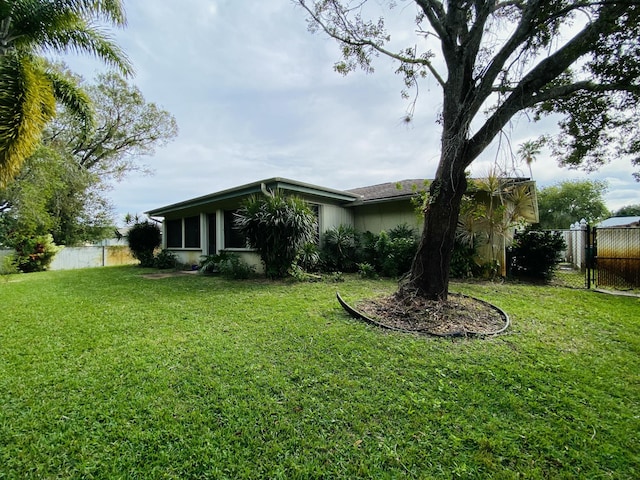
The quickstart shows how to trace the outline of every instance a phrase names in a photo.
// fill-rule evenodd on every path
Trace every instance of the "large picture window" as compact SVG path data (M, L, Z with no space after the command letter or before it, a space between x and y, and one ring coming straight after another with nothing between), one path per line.
M184 225L185 239L184 244L185 248L200 248L200 216L195 216L193 217L189 217L184 219Z
M176 219L174 220L169 220L165 222L166 228L166 236L167 234L166 244L167 248L182 248L182 219Z
M237 210L228 210L224 212L224 248L246 248L247 246L246 238L234 227L234 215Z
M195 216L182 219L166 220L166 236L167 234L166 245L167 248L200 248L201 244L200 225L200 216Z

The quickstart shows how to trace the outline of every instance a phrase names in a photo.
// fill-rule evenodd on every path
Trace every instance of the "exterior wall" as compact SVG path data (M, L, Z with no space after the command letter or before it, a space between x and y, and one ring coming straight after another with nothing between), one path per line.
M129 248L124 246L87 246L83 247L65 247L55 255L51 264L48 270L66 270L108 266L129 265L139 263L131 255ZM0 253L0 263L5 256L13 254L13 250L2 250Z
M323 204L320 207L319 230L321 238L326 230L343 225L355 226L354 212L337 205Z
M97 267L136 264L139 262L132 257L128 247L116 246L91 246L87 247L65 247L56 254L48 270L64 270Z
M400 224L405 223L415 228L419 235L421 223L416 212L414 207L409 200L399 202L391 202L357 206L353 208L355 219L354 225L357 230L364 232L368 231L372 233L377 234L384 230L386 231Z

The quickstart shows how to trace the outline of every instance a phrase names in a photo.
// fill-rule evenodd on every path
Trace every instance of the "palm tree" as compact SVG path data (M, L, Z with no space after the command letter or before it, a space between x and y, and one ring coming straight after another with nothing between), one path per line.
M92 115L91 105L88 97L73 80L59 72L42 55L48 53L89 53L126 74L133 72L129 62L119 47L99 29L98 24L103 21L119 27L126 24L122 0L0 0L0 189L15 177L25 159L33 153L39 142L43 128L55 115L58 102L82 118L87 129L91 127Z

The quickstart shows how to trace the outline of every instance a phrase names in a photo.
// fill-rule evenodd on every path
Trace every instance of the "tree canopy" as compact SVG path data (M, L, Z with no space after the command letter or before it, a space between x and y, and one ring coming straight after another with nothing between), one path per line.
M621 208L614 212L613 216L617 217L632 216L640 216L640 204L632 204L634 205L629 205L621 207Z
M82 84L94 107L94 129L84 133L79 127L80 120L74 115L63 110L45 130L41 146L27 159L15 180L4 189L0 189L0 242L8 243L9 232L18 231L25 235L50 233L58 244L70 245L98 240L112 233L114 222L111 203L106 195L113 181L120 180L130 172L145 169L140 160L173 139L177 135L178 127L172 115L151 102L146 101L139 89L115 73L99 74L95 82L85 85L82 79L75 80Z
M540 227L544 229L568 229L571 225L584 219L587 223L592 224L609 216L609 212L604 201L604 195L608 189L607 183L603 181L577 180L565 181L540 189L538 193L538 199L540 223Z
M549 134L544 138L562 164L593 169L606 162L612 151L629 157L634 164L640 165L640 146L638 101L640 97L640 3L636 0L617 1L521 0L517 1L477 0L412 0L417 13L413 21L390 32L383 17L371 18L368 0L296 0L307 11L311 31L321 30L339 42L342 58L334 68L344 75L358 68L372 72L374 58L383 55L396 60L406 88L418 87L425 77L432 77L440 88L442 101L437 121L442 130L440 160L430 191L421 242L406 289L433 299L445 299L448 292L449 267L462 196L466 189L465 171L518 113L526 114L534 121L550 114L559 120L556 135ZM375 2L381 8L398 9L398 1ZM396 33L407 42L403 47L391 46ZM409 114L420 99L414 97Z

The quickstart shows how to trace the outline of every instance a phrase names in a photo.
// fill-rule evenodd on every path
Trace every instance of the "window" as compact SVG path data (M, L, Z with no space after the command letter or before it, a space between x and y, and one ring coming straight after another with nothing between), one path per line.
M217 245L216 241L217 237L216 232L217 225L216 224L216 214L214 213L209 215L208 216L208 223L207 221L208 229L208 254L215 254L217 251Z
M166 236L167 234L166 244L167 248L182 248L182 220L180 219L166 221Z
M167 234L166 245L167 248L200 248L200 216L187 217L189 218L166 220L166 236Z
M237 210L228 210L224 212L224 248L246 248L247 244L245 237L235 228L234 223L235 214Z
M184 219L184 223L185 239L184 244L185 248L200 248L200 216L195 216L193 217L189 217Z

